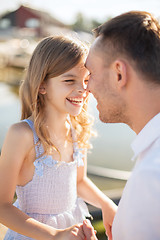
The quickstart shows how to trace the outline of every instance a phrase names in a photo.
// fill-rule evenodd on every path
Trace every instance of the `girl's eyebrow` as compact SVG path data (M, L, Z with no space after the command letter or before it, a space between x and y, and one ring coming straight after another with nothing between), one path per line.
M76 75L72 74L66 74L68 73L65 74L61 77L72 77L70 78L74 77L72 78L78 77Z

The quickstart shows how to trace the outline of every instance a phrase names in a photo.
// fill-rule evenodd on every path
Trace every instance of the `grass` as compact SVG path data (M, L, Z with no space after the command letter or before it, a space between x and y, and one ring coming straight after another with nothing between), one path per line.
M97 221L92 221L92 224L94 228L97 232L97 234L96 234L98 239L101 240L107 240L107 237L105 233L105 229L103 223L103 221L101 220Z

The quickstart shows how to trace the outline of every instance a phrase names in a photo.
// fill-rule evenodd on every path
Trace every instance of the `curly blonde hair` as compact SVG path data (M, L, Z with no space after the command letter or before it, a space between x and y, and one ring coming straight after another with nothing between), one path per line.
M49 154L53 148L58 151L55 145L51 142L48 131L45 125L45 119L44 112L45 105L44 96L41 94L39 94L39 89L41 84L49 78L53 78L62 74L76 66L84 57L87 57L88 51L88 47L82 42L78 39L73 39L63 36L52 36L45 38L38 44L33 53L27 70L25 79L22 83L20 89L20 96L22 108L21 119L25 119L33 115L35 130L40 142L42 143L45 153ZM78 116L70 116L71 122L76 131L78 144L82 148L89 148L90 146L88 141L92 133L91 127L92 123L91 119L87 112L88 99L86 99L81 112Z

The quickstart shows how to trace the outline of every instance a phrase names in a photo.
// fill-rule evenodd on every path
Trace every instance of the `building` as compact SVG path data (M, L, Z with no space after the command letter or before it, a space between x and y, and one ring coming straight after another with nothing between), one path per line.
M0 38L19 37L19 38L28 36L31 37L44 37L58 32L62 33L66 32L70 30L70 27L51 16L48 12L46 12L31 8L30 7L21 5L17 10L10 12L4 14L0 16Z

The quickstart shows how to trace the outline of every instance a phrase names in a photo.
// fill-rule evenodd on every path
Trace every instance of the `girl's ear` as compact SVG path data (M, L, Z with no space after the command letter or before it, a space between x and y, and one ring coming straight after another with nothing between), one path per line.
M39 93L44 95L45 93L46 95L46 90L45 83L42 83L39 88Z
M127 83L127 68L126 63L122 60L116 60L114 63L114 67L116 72L117 78L117 83L120 88L124 87Z

